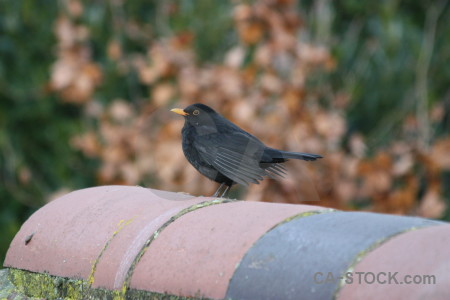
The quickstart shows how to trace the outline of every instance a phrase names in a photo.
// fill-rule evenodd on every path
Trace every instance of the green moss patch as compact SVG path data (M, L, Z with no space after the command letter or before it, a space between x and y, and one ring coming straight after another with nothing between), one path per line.
M162 299L166 300L199 299L207 299L200 297L182 297L178 296L131 289L124 295L118 290L110 290L95 288L91 288L88 281L79 279L59 277L43 273L37 273L24 270L9 268L0 270L0 299L22 300L23 299L47 299L51 300L56 299L106 299L110 300L129 299L147 299L151 300Z

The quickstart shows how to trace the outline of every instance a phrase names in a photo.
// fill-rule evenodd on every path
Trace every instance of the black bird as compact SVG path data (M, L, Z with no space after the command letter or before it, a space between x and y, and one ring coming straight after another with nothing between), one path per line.
M286 168L281 164L290 159L299 159L307 161L313 161L323 157L315 154L282 151L265 146L260 140L240 128L206 105L202 104L194 104L182 109L177 108L170 110L185 117L185 122L182 132L182 147L185 157L199 172L210 179L221 184L213 196L219 196L221 189L225 187L220 197L226 196L231 186L236 183L246 185L253 183L257 184L267 176L272 178L281 177L286 174Z

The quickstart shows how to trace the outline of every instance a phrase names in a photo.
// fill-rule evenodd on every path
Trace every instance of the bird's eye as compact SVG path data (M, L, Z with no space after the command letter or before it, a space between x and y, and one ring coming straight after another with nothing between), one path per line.
M199 115L200 111L199 113L199 110L194 110L193 113L193 115Z

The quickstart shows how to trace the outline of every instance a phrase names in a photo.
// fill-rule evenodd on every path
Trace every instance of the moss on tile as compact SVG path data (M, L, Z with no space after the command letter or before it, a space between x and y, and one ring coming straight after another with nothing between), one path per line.
M9 271L9 279L13 284L18 292L29 297L52 299L62 298L69 299L82 299L86 284L83 280L71 279L67 279L42 273L37 273L11 268Z
M157 293L133 289L127 290L125 294L118 290L110 290L95 288L90 288L87 280L60 277L42 273L29 272L29 271L10 268L0 270L0 299L16 300L67 299L71 299L75 300L80 299L104 299L117 300L128 299L157 300L186 300L207 299L200 296L196 297L185 297L174 295Z

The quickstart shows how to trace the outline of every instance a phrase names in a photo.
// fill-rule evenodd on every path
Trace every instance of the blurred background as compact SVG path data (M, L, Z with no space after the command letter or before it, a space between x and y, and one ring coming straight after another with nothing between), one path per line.
M0 255L1 262L11 240L22 224L32 213L47 202L74 189L110 184L135 185L202 195L211 195L218 186L202 176L185 160L181 148L182 119L168 110L200 102L211 106L270 146L287 150L321 154L326 158L314 163L295 161L287 163L290 175L281 181L265 180L259 185L234 188L231 196L248 200L316 204L347 210L363 210L450 220L450 14L449 1L396 0L363 2L354 0L314 0L214 1L210 0L160 1L77 1L18 0L1 2L0 25Z

